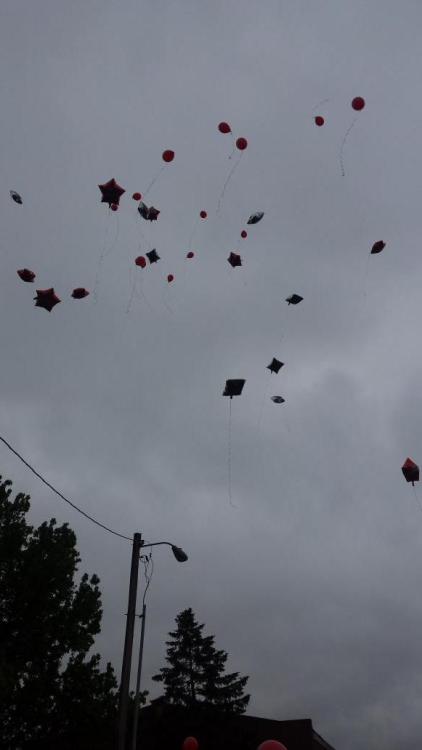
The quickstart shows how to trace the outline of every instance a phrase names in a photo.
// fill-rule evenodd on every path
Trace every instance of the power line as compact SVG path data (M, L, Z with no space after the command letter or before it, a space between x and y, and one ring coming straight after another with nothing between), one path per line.
M131 537L122 534L104 525L88 514L72 502L67 498L51 484L27 461L0 435L0 441L4 443L9 450L34 474L50 489L70 506L86 518L101 528L114 535L129 541L132 541Z

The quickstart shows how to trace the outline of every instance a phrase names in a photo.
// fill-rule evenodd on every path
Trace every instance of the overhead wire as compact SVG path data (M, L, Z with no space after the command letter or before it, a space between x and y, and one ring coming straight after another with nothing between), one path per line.
M49 482L15 449L4 437L0 436L0 441L36 476L61 499L86 518L104 530L116 536L132 542L132 538L119 532L118 532L103 524L87 513L71 501L58 490Z

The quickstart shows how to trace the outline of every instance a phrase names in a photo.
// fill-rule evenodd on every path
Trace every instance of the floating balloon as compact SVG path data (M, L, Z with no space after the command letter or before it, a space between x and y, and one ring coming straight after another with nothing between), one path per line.
M245 379L230 379L226 381L226 382L224 391L222 395L225 396L229 396L231 400L233 396L237 396L241 395L244 386L246 381Z
M172 150L168 149L169 150L165 150L162 155L162 158L164 162L169 163L173 161L175 154L176 153Z
M132 196L133 200L138 201L140 201L142 197L141 193L137 192L134 192Z
M43 308L50 312L57 303L61 302L61 301L54 292L54 288L43 290L36 290L36 294L37 296L33 298L36 302L35 306Z
M12 190L10 190L10 195L14 202L18 204L22 205L23 202L21 197L16 191Z
M264 216L264 212L260 211L256 212L250 216L247 222L248 225L252 225L256 224L261 221Z
M194 257L194 253L193 251L189 251L186 256L188 259L192 259Z
M271 373L273 373L277 374L279 371L284 365L285 364L275 358L273 358L271 362L267 367L267 369L269 369Z
M118 210L118 204L113 203L113 204L110 205L111 210L114 211L114 212Z
M247 233L244 229L241 233L241 237L243 238L247 238Z
M160 258L160 257L157 252L156 249L152 249L152 250L146 253L147 256L150 262L150 264L157 263Z
M202 219L206 219L207 217L207 212L205 210L201 210L200 212L200 216Z
M287 749L281 742L274 740L267 740L262 743L259 746L257 750L287 750Z
M186 737L182 744L182 750L198 750L199 748L199 744L196 738L191 736L187 737Z
M17 271L17 273L21 279L25 282L33 282L36 276L36 274L32 271L26 268Z
M219 131L224 134L226 134L231 133L231 129L230 125L226 122L220 122L218 126Z
M145 257L141 256L138 256L135 260L135 264L140 267L143 268L147 267L146 266L146 262Z
M72 293L71 296L75 299L82 299L88 296L89 295L89 291L84 288L75 288Z
M284 300L288 303L289 306L291 304L296 305L300 303L303 299L304 298L297 294L294 294Z
M323 117L321 116L316 116L314 119L315 124L319 127L323 126L325 121Z
M98 186L100 190L102 195L101 202L108 203L112 210L116 210L112 205L118 206L121 197L126 191L118 184L114 178L105 183Z
M238 253L231 252L227 260L233 268L238 266L242 266L242 262L241 257Z
M361 111L365 106L365 100L361 97L356 97L352 100L351 104L352 108L356 111Z
M276 396L271 396L271 400L275 403L277 404L281 404L285 402L285 399L282 397L278 395L274 395Z
M167 282L170 283L174 280L174 276L173 274L169 274L167 277Z
M152 221L156 221L160 212L160 211L152 206L148 207L145 203L141 201L138 207L138 211L140 215L146 220Z
M371 250L371 254L377 254L379 253L385 248L386 244L385 242L380 240L380 241L375 242Z
M239 137L236 141L236 146L238 149L238 150L242 151L246 149L248 145L247 139L243 137Z
M419 467L411 458L407 458L402 467L402 472L407 482L411 482L413 487L415 482L419 482Z

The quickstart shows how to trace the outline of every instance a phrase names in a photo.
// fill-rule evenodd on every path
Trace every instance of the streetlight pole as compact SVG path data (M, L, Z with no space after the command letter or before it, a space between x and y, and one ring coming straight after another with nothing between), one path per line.
M142 545L142 537L140 533L134 533L133 541L128 602L128 606L124 646L119 701L118 745L118 750L125 750L130 678L134 629L135 619L140 550Z
M140 616L142 620L140 641L139 652L139 656L137 676L135 696L134 710L132 734L132 750L137 750L137 734L139 713L140 691L140 685L142 669L144 639L145 627L146 605L144 601L142 612Z
M141 548L162 545L167 545L171 547L175 558L179 562L184 562L188 560L187 554L179 547L168 542L143 543L141 533L134 533L133 541L129 588L128 607L121 677L119 697L118 726L118 750L126 750L127 718L129 698L130 679L132 656L135 619L140 552ZM145 601L143 607L141 640L137 682L137 697L139 692L142 663L143 644L145 624ZM137 723L137 714L139 699L135 704L135 714ZM136 733L134 741L136 746Z

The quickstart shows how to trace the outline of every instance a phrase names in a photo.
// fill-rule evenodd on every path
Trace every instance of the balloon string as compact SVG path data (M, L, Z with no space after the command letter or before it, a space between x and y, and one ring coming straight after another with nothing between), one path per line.
M267 376L267 380L262 399L261 404L258 422L258 434L261 430L261 427L265 404L268 393L271 375L271 371L268 371Z
M415 500L420 511L421 510L422 512L422 506L419 499L416 489L413 483L412 482L413 495L414 493Z
M330 100L331 99L327 98L323 100L322 100L315 105L313 109L313 112L318 109L323 105L330 102Z
M154 312L153 308L144 290L143 289L143 279L141 276L140 281L140 285L136 284L135 290L135 294L141 302L144 300L151 312Z
M364 305L366 304L367 300L367 289L368 281L369 269L370 253L368 253L367 256L365 265L364 282L363 299Z
M285 337L287 333L289 316L287 312L286 315L284 317L283 328L283 332L281 336L280 341L279 343L282 344Z
M198 217L196 217L196 218L194 221L193 226L190 237L188 243L188 250L189 252L192 248L192 244L194 236L195 235L198 224Z
M111 244L107 250L107 240L109 232L110 222L108 218L107 222L107 226L105 234L103 246L98 263L97 268L94 284L93 296L96 304L98 300L98 290L100 275L104 259L109 256L112 251L116 245L118 240L119 232L119 218L120 217L116 216L116 230L114 239ZM111 211L109 206L108 213L108 217L112 216L111 215Z
M223 186L222 190L219 197L216 213L218 214L220 210L223 199L224 199L225 193L231 179L240 163L243 153L242 152L230 171Z
M229 502L232 506L232 478L231 455L231 432L232 410L232 399L230 396L229 401L229 413L228 436L228 488Z
M228 437L228 489L229 503L233 508L237 508L232 499L232 396L229 399L229 414Z
M344 149L346 141L349 135L357 120L357 118L355 118L352 123L347 130L344 137L341 145L339 157L340 163L341 173L343 177L345 176L345 172L343 156Z
M136 272L134 274L133 268L132 270L133 280L129 299L128 304L126 310L126 314L128 315L131 309L133 300L134 299L136 283L137 279Z
M146 190L144 193L144 196L146 196L152 188L158 179L165 167L163 164L159 171L156 175L151 181Z

